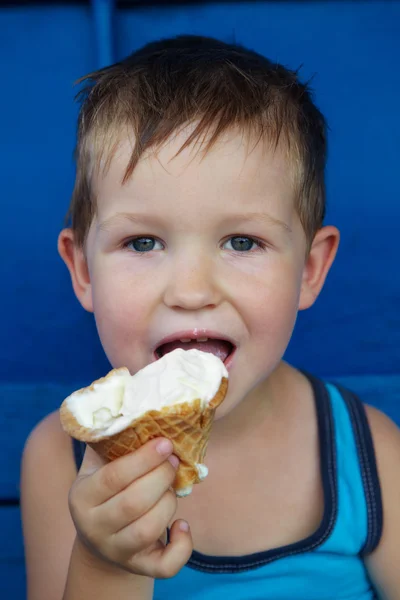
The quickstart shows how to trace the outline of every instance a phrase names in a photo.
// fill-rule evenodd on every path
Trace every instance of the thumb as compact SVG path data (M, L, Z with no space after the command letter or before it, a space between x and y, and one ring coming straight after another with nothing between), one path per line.
M80 469L78 473L78 477L82 477L87 476L92 474L108 462L104 459L87 444L86 443L86 448L82 463Z

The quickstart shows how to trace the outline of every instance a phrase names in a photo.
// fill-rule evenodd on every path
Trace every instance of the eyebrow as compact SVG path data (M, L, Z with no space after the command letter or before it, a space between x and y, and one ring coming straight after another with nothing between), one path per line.
M118 225L118 223L122 221L127 220L133 223L137 223L144 224L146 223L153 224L156 222L160 222L160 219L153 215L152 216L144 215L136 215L132 213L117 213L103 221L97 226L98 230L107 231L114 226Z
M224 223L231 223L250 222L254 221L263 222L278 227L286 233L292 234L292 228L283 221L272 216L267 213L251 212L246 212L248 213L237 214L224 218ZM107 231L121 221L127 220L133 223L148 224L162 223L161 219L154 215L138 215L131 213L117 213L103 221L98 225L98 229L102 231Z
M279 227L282 230L287 233L292 233L292 228L288 224L281 220L276 218L271 215L267 213L253 212L246 212L248 213L236 214L226 218L226 222L230 223L230 222L234 223L238 222L255 221L262 222Z

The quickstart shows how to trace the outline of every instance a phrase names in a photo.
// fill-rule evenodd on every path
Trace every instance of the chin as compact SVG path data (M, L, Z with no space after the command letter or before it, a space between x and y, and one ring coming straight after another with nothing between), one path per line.
M229 401L229 397L226 397L222 404L217 408L215 414L214 418L214 422L216 422L222 419L230 414L240 403L240 401L237 401L236 404L231 404L233 403ZM229 394L229 386L228 388L228 396Z

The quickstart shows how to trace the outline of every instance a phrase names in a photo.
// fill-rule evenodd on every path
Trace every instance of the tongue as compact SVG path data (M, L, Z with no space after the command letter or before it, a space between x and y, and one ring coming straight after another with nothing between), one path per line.
M208 341L202 342L193 341L189 342L182 342L178 340L164 344L158 349L161 355L162 356L178 348L182 348L184 350L196 349L205 352L212 353L223 361L227 358L233 348L229 342L222 340L216 340L209 339Z

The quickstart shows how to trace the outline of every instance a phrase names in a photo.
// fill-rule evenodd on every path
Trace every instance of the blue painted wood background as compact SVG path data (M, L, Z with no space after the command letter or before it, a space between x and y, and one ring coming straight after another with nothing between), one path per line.
M399 114L400 80L400 1L348 1L192 3L186 5L136 6L125 3L113 10L112 2L101 0L92 3L18 4L0 7L1 157L0 313L2 320L0 331L0 423L5 441L0 472L0 532L0 598L25 598L25 586L18 502L19 463L24 441L35 423L59 405L66 394L104 374L109 368L96 336L93 318L82 310L73 296L66 270L57 255L56 244L73 185L74 168L72 157L75 135L74 80L89 71L121 57L150 40L181 33L205 34L244 44L292 68L299 68L304 80L312 77L317 103L326 115L330 126L330 148L327 172L328 198L327 222L337 225L343 234L340 252L322 294L313 309L300 314L287 359L319 375L339 380L400 423L400 291L398 231L400 221L399 174L400 123Z

